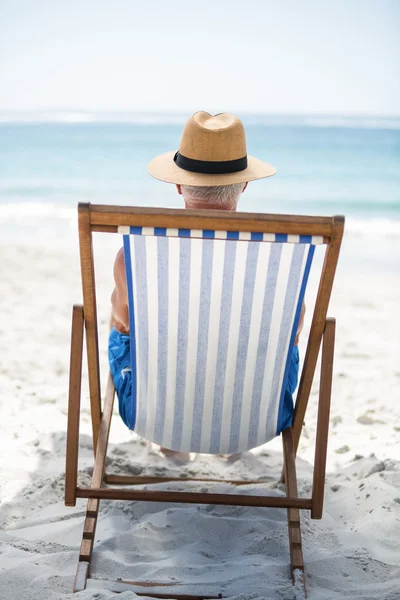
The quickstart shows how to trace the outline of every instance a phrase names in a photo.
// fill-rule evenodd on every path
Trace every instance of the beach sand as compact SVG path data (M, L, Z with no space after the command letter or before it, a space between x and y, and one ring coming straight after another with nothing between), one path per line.
M0 283L0 500L0 596L2 600L114 599L127 600L136 597L137 587L110 580L155 581L171 584L179 592L213 594L237 600L296 598L290 579L286 515L285 510L118 502L102 502L93 561L92 576L87 589L73 596L72 591L86 503L79 499L74 509L63 506L70 328L72 304L81 302L79 262L76 246L57 244L53 250L39 244L1 246L2 272ZM399 277L392 272L360 272L341 261L329 312L338 321L324 516L321 521L313 521L307 512L302 513L303 544L308 594L311 599L397 600L400 596L400 385L398 312L400 304ZM280 495L281 443L279 439L237 458L197 456L181 467L127 430L116 413L110 437L109 466L116 472L176 474L242 478L266 478L266 484L241 488L246 494L266 490ZM102 382L107 376L106 346L113 259L119 242L104 235L96 242ZM318 375L312 393L297 460L301 494L310 494L318 392ZM84 365L81 430L80 481L89 482L92 459L87 377ZM228 490L231 486L189 485L192 490ZM166 485L168 489L188 488L182 483ZM303 356L307 333L305 329L300 343ZM311 316L307 313L306 330Z

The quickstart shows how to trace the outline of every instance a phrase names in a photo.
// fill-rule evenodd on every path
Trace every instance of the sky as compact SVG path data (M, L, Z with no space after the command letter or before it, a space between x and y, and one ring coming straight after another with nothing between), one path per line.
M169 111L195 111L200 109L212 112L233 111L304 114L400 115L400 0L221 0L0 0L0 110Z

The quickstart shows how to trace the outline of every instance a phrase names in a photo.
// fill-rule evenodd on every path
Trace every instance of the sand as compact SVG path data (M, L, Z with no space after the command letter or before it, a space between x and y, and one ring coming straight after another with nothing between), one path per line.
M140 503L102 502L91 579L86 590L73 596L72 591L86 502L78 501L75 508L65 508L63 498L71 304L81 301L79 259L73 244L56 244L52 250L39 240L36 244L1 246L2 272L0 283L0 501L0 596L1 600L112 599L129 600L145 590L121 581L157 581L174 585L180 592L220 594L233 600L302 598L290 581L286 514L284 510ZM303 544L308 593L310 599L359 599L394 600L400 598L400 369L398 359L398 309L400 305L399 275L391 271L362 269L345 261L341 263L329 312L338 322L324 517L321 521L313 521L305 511L302 516ZM245 486L241 491L256 494L260 489L281 495L284 489L277 482L281 466L280 439L236 458L193 456L191 462L180 466L128 431L116 413L110 438L109 465L116 472L201 475L267 480L260 486ZM96 246L98 254L99 317L103 383L107 374L106 347L112 260L119 241L102 236ZM299 451L298 466L301 493L309 494L311 485L318 386L315 381ZM80 474L82 482L89 482L92 455L86 371L84 371ZM190 490L231 490L230 485L191 484ZM189 484L167 484L168 489L183 488ZM305 330L300 346L304 355Z

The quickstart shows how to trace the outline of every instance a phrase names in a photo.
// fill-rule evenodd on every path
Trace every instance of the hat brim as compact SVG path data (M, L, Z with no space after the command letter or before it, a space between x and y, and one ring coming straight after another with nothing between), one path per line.
M237 183L242 183L272 176L276 173L276 169L270 165L254 157L248 155L248 165L246 169L235 173L215 175L191 172L183 169L177 166L174 161L175 151L171 151L156 157L148 164L148 172L155 178L165 182L176 184L198 186L210 186L225 185Z

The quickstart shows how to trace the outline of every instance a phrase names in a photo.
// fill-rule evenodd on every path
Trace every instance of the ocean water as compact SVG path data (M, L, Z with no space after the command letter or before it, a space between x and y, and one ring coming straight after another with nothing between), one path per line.
M0 236L5 239L22 236L32 241L48 237L67 238L76 223L75 205L80 201L134 205L180 207L181 199L172 185L156 181L147 174L147 164L155 155L178 148L183 125L187 115L117 115L61 114L17 116L1 113L0 118ZM389 255L396 251L400 237L400 119L391 119L331 117L277 117L258 115L241 115L246 128L248 153L268 162L277 168L275 177L250 183L239 204L239 209L249 211L324 215L345 214L347 222L346 231L359 238L383 239Z

